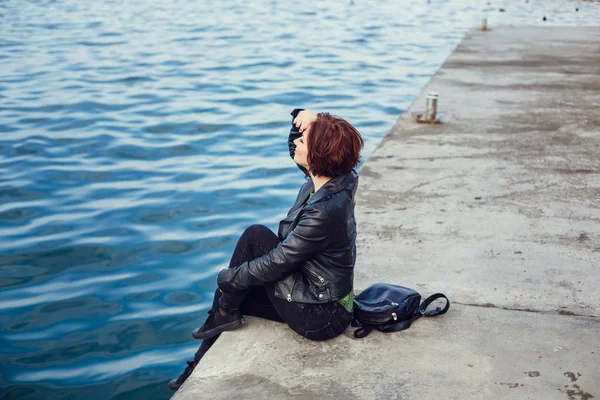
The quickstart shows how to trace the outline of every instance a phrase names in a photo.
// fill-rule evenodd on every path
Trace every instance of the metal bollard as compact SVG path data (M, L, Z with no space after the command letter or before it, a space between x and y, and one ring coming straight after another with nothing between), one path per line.
M484 18L482 21L482 25L481 30L483 31L487 31L488 27L487 29L487 18Z
M434 122L436 119L438 101L439 97L437 93L430 93L427 95L426 102L426 111L424 120L428 122Z

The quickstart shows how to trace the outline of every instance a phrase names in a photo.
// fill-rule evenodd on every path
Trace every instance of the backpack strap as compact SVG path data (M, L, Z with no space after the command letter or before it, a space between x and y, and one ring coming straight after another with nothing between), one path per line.
M359 339L363 338L367 336L373 331L375 327L374 326L366 325L362 325L362 326L354 331L354 337L358 339Z
M422 302L417 311L418 318L422 316L429 317L441 315L446 313L450 307L450 303L448 299L443 293L437 293L430 296ZM431 303L440 298L446 299L446 304L444 308L438 307L430 311L426 311L427 308Z

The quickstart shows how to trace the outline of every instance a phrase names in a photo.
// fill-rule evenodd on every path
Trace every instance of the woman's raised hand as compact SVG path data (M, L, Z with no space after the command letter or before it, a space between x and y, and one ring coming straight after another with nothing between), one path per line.
M308 128L310 124L316 120L316 116L309 110L304 110L299 112L293 122L295 126L299 128L299 132L302 132Z

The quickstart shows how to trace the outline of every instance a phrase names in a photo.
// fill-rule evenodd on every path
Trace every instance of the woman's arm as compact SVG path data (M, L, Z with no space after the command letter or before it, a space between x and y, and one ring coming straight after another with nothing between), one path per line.
M290 274L307 260L325 249L328 245L330 240L331 226L329 215L324 209L313 209L306 210L300 218L298 223L283 242L279 243L277 247L265 255L236 267L222 270L218 275L218 286L222 291L231 293L241 291L255 285L261 285L268 282L275 282Z
M294 141L298 138L302 136L302 133L310 123L316 117L310 111L302 109L294 109L291 114L293 118L292 125L289 136L288 141L289 152L292 159L294 159L295 148ZM297 165L299 168L306 176L307 170L303 167L298 164Z

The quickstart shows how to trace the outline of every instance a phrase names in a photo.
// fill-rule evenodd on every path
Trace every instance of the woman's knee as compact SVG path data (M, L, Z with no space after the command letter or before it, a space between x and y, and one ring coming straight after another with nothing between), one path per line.
M260 224L252 224L246 228L245 232L262 232L269 231L270 233L270 229L264 225Z
M269 228L264 225L258 224L255 224L248 226L241 236L246 237L254 237L263 238L276 237L275 233L270 230Z

